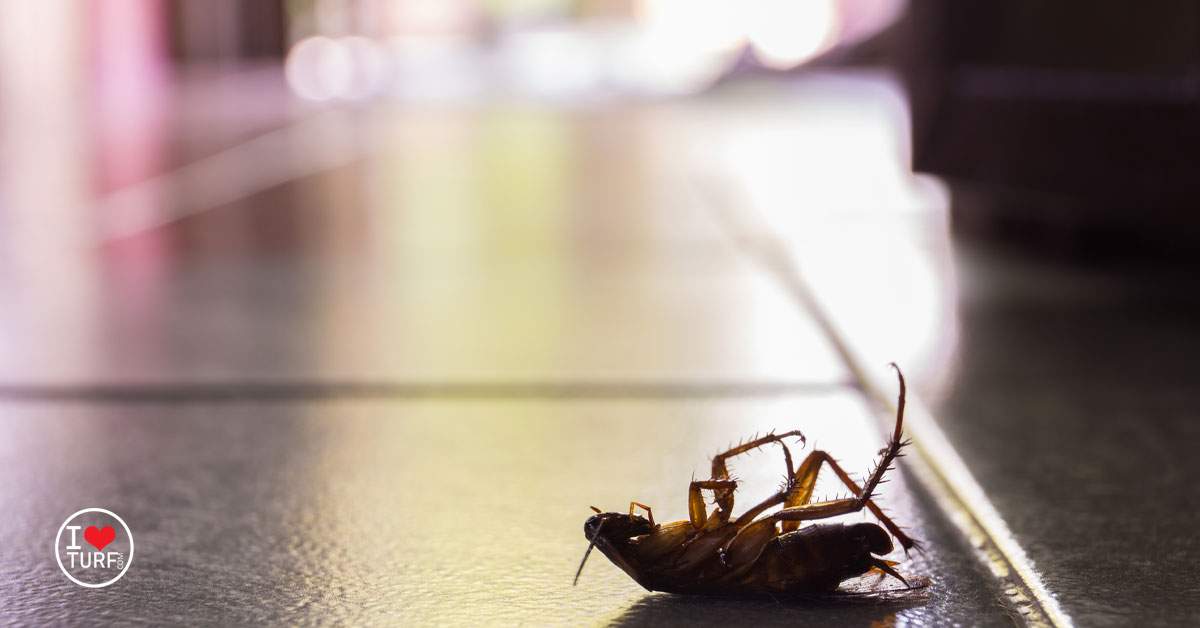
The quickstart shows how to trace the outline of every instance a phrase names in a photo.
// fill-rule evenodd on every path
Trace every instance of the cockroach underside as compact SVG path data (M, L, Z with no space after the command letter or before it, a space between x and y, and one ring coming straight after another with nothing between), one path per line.
M894 364L900 387L894 432L861 488L827 452L815 450L794 467L786 439L795 438L804 444L804 436L799 431L771 434L745 442L713 457L711 478L690 483L688 491L689 519L656 524L650 507L632 501L628 512L597 512L584 523L584 534L590 544L576 575L576 583L592 548L596 548L647 590L676 593L730 595L810 595L835 591L842 582L874 570L909 584L894 568L895 563L882 557L894 550L893 538L905 551L918 546L875 502L875 492L908 442L901 439L906 390L902 372ZM729 474L726 461L733 457L770 444L780 445L787 469L787 481L779 491L735 518L732 513L737 482ZM827 466L854 496L830 501L812 501L818 473ZM868 510L881 524L806 523L864 510ZM712 492L715 511L709 515L703 492Z

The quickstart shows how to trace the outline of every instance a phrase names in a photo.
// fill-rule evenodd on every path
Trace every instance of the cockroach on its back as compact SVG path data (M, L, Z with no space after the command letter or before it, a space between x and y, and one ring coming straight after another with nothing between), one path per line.
M732 595L810 595L832 592L844 581L875 570L909 583L891 567L896 564L879 557L893 551L892 536L906 551L917 545L873 501L874 492L907 442L901 440L906 390L903 375L895 364L900 386L894 434L880 453L881 458L861 489L826 451L813 451L795 468L784 438L805 438L797 431L760 437L713 457L711 479L691 482L688 493L689 520L656 524L650 507L632 501L629 513L599 511L585 522L584 533L590 544L575 576L576 582L594 546L647 590L677 593ZM725 460L771 443L781 445L789 478L780 491L736 517L732 516L737 482L730 478ZM822 464L827 465L852 492L853 497L813 503L812 496ZM883 524L812 524L800 529L800 523L856 512L866 508ZM709 516L702 496L705 490L713 492L716 511ZM633 513L639 507L647 513L645 517ZM763 515L779 504L783 509Z

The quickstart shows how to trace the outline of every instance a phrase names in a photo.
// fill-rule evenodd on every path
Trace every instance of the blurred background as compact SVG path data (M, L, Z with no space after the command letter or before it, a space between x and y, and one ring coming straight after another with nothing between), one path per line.
M101 606L107 617L172 622L596 623L795 620L773 604L689 604L645 592L597 559L578 590L565 585L585 544L579 530L590 504L621 511L631 498L653 505L659 520L683 518L686 481L722 446L757 431L801 429L853 468L864 469L882 440L878 383L888 361L900 363L934 418L917 443L947 440L1062 608L1045 613L988 560L953 513L978 514L938 489L942 462L924 445L916 465L930 470L890 485L894 509L933 548L910 566L938 583L929 603L901 608L809 610L812 623L988 623L1179 624L1200 608L1200 593L1177 577L1195 559L1197 410L1200 221L1193 205L1200 185L1200 8L1191 2L1125 3L960 2L933 0L0 0L0 495L27 546L0 567L0 613L34 624L72 617L92 606L37 553L66 514L90 505L118 511L138 535L139 564ZM767 452L736 464L749 493L766 495L779 479Z

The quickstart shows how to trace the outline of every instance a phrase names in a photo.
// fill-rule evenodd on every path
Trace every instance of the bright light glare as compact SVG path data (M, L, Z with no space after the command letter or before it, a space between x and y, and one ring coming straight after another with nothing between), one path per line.
M737 3L726 0L642 0L636 4L636 19L646 28L667 38L673 46L699 53L711 53L735 49L742 45L745 40L740 8Z
M701 88L731 65L748 42L761 63L774 69L790 69L827 49L835 43L839 22L837 0L640 0L635 4L636 18L643 34L621 62L620 78L637 86L663 91L688 92Z
M503 52L515 80L525 90L535 95L560 96L582 93L596 88L600 81L600 61L597 51L589 39L567 29L542 29L519 33L509 37Z
M403 99L452 101L475 98L486 89L487 74L481 69L485 67L480 51L474 42L467 36L436 35L409 35L395 36L386 42L385 46L393 78L389 87L389 95Z
M749 229L774 236L784 242L827 314L872 365L896 361L915 374L948 358L956 343L953 284L945 250L945 219L949 202L946 190L932 179L912 175L908 162L908 114L902 90L894 84L868 80L816 76L791 88L802 91L796 102L743 110L744 116L696 145L694 154L737 183L730 188L742 191L736 206L754 208Z
M285 72L289 87L301 98L317 101L336 99L346 99L355 100L365 98L378 92L388 78L388 59L378 43L370 39L358 36L335 38L318 36L304 39L293 46L286 60Z
M379 43L369 38L358 36L351 36L343 39L342 41L353 62L353 73L350 81L342 96L351 99L362 99L377 93L383 86L387 80L388 74L388 59Z
M331 38L318 36L305 39L299 42L290 50L286 61L285 72L289 85L296 94L303 98L316 101L328 100L342 95L348 91L351 85L353 66L353 59L349 50L340 42Z
M777 69L787 69L796 66L828 48L833 44L838 25L838 15L834 0L756 0L746 4L747 36L757 59L766 66Z
M615 55L610 71L618 83L654 92L687 93L703 88L734 62L745 40L739 5L728 0L642 0L635 5L638 30Z

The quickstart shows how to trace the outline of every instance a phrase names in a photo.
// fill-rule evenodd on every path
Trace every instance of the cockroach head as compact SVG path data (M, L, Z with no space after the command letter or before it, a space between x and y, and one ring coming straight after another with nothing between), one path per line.
M601 540L612 542L623 542L638 536L650 533L654 528L645 517L624 513L608 512L594 515L588 518L584 526L585 537L590 542ZM602 535L601 539L596 538L598 534Z
M573 584L577 584L580 576L593 548L597 547L616 564L629 573L629 565L621 556L621 550L632 538L650 533L655 527L646 518L636 515L612 512L604 513L593 507L598 512L585 522L584 531L589 544L576 572Z

